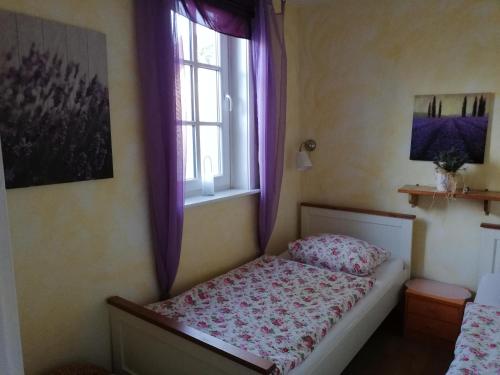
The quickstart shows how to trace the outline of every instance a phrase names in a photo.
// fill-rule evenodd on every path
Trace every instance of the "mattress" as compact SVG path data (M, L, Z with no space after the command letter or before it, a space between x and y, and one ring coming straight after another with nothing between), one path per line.
M483 276L481 279L474 302L479 304L496 306L500 306L500 273L491 273Z
M223 275L201 284L174 298L147 306L154 311L179 321L242 349L274 362L277 366L277 373L287 373L298 366L321 342L331 328L367 295L377 282L371 277L360 277L341 272L336 272L273 256L263 256Z
M330 355L331 352L343 345L343 339L348 335L351 328L362 320L373 319L369 312L376 305L380 305L376 308L391 310L395 306L382 306L379 304L391 304L390 299L383 298L390 292L395 290L400 290L405 281L409 278L409 270L404 268L404 263L402 259L393 257L388 260L379 266L372 275L376 280L372 290L347 313L343 317L327 334L315 349L305 360L300 366L290 372L289 375L304 375L313 373L317 368L317 364L322 363L324 358ZM288 258L288 254L282 254L281 256Z

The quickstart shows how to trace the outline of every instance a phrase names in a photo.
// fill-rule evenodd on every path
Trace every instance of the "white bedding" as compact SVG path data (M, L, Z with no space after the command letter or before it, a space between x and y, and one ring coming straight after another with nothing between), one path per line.
M479 304L496 306L500 306L500 273L490 273L482 277L478 288L476 297L474 302Z
M378 267L372 276L376 279L375 284L371 291L348 312L343 317L327 334L320 343L301 365L289 373L291 375L302 375L309 374L315 371L327 374L328 369L316 369L318 363L326 363L320 359L324 359L333 350L339 345L345 345L343 340L348 334L352 326L358 323L361 319L368 320L372 318L368 311L378 304L377 309L382 311L385 307L390 311L393 307L388 305L391 301L383 298L387 293L395 288L400 290L403 284L409 277L409 271L404 268L403 260L399 258L391 258ZM279 256L289 258L288 252L285 252Z

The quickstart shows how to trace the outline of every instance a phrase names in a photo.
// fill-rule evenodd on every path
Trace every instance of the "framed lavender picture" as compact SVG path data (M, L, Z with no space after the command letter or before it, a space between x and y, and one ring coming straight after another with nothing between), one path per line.
M0 10L0 133L7 188L15 188L113 177L109 103L107 76L106 36L99 32L15 13Z
M477 93L472 94L423 95L415 96L410 157L411 160L434 161L439 153L454 150L463 155L468 163L484 163L486 140L489 119L493 101L493 93Z

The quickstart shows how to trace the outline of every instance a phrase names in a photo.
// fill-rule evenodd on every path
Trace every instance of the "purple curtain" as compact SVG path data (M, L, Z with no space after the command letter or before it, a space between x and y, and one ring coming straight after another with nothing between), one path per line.
M255 112L258 136L258 155L260 187L259 240L261 251L265 250L275 224L282 179L285 126L286 84L286 57L283 30L284 1L282 1L281 14L275 14L271 0L135 0L136 34L142 97L151 220L156 270L162 298L167 296L176 276L180 255L182 236L184 201L184 166L179 77L180 60L178 54L175 20L172 10L187 15L190 19L222 33L251 39L254 88L260 94L255 96Z
M255 89L256 116L258 139L258 153L260 194L259 217L259 243L261 251L264 252L271 236L276 220L280 194L283 171L284 148L286 113L286 78L287 70L283 23L285 2L281 1L281 14L276 14L273 7L272 0L257 0L255 15L252 26L251 41L254 85Z
M254 9L255 7L254 0L179 0L180 4L179 11L194 22L205 26L220 33L226 34L231 36L250 39L251 21L254 16Z
M135 17L140 79L141 83L146 156L149 187L150 210L154 251L157 276L162 297L166 297L174 281L179 263L182 236L184 201L184 175L182 147L182 128L180 120L180 101L178 71L179 61L175 30L175 21L172 16L172 12L175 8L176 0L135 0Z

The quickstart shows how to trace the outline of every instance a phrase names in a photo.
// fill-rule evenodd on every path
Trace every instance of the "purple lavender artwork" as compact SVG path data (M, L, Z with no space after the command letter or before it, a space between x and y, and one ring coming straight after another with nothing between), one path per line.
M109 103L107 79L106 40L104 34L90 30L0 10L0 132L6 184L7 188L15 188L113 177Z
M435 95L415 96L410 157L411 160L434 161L439 152L455 149L464 156L468 163L484 163L485 148L490 109L493 101L493 95L488 93L472 94Z

